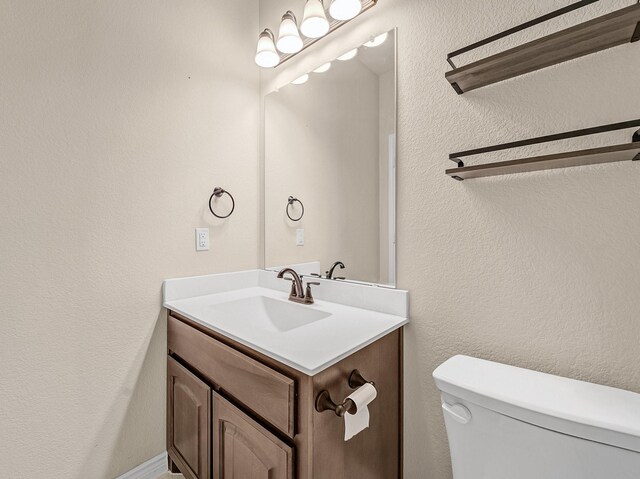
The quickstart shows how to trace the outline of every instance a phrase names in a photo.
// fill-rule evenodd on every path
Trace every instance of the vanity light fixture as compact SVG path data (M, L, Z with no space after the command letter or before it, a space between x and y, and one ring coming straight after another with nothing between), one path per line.
M264 68L271 68L277 66L280 62L280 57L276 50L273 32L269 29L265 29L260 35L258 42L255 63Z
M297 25L297 21L295 16L292 11L287 11L283 16L280 26L278 38L276 44L277 49L281 52L287 54L293 54L302 50L303 44Z
M307 0L304 10L303 20L300 29L304 36L315 39L322 37L329 32L330 26L325 13L323 2L322 0Z
M326 35L332 32L373 7L377 4L378 0L326 0L327 5L331 1L328 13L324 7L324 0L305 0L302 23L298 27L295 16L292 11L287 11L282 18L276 41L272 31L266 28L260 35L256 57L256 62L259 66L267 68L278 66L312 45ZM275 62L274 52L279 61Z
M331 62L325 64L320 66L314 70L312 71L315 73L322 73L326 72L330 70L332 65Z
M356 57L358 53L358 49L357 48L348 52L337 58L340 61L347 61L352 59Z
M332 0L330 7L329 12L332 18L343 21L350 20L354 18L361 12L362 8L362 4L360 0Z
M367 42L363 45L370 48L375 47L382 45L387 39L388 37L388 32L386 32L373 38L368 42Z
M309 76L308 74L304 74L295 80L291 82L292 84L297 85L301 85L305 83L309 80Z

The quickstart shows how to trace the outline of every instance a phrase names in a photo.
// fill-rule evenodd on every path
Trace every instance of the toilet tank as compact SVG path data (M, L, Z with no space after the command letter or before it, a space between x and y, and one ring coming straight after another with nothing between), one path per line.
M454 479L640 479L640 394L547 374L465 356L455 356L438 367L433 374L436 383L441 392L442 406L450 447Z

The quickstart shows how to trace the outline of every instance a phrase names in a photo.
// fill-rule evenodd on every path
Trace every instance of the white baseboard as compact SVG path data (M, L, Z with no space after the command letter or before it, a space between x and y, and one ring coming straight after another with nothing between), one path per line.
M167 453L164 452L140 465L128 472L118 477L117 479L156 479L161 475L168 471Z

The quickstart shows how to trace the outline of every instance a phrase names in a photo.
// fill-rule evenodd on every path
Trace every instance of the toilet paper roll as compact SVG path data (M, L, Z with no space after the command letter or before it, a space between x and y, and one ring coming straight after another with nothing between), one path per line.
M354 393L347 397L357 405L357 410L356 414L347 413L344 415L345 429L345 436L344 440L347 441L365 429L369 427L370 413L369 415L368 405L377 397L377 389L371 384L365 384L357 389Z

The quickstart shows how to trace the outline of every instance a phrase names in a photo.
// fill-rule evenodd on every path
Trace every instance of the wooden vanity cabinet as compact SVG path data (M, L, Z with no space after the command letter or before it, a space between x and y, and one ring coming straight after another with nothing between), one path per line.
M243 413L231 403L215 393L212 389L169 355L167 364L168 374L168 417L167 426L168 450L173 472L180 472L188 479L283 479L293 479L293 449Z
M181 472L189 479L397 479L402 477L401 410L402 342L400 329L390 333L312 377L281 363L170 311L168 319L168 368L167 443L170 469ZM349 374L357 368L365 378L374 382L379 395L370 405L370 427L345 443L343 421L330 411L320 413L315 410L315 398L325 389L338 404L354 391L348 385Z
M237 403L274 426L288 436L294 436L295 382L293 378L274 369L240 351L203 331L198 330L175 317L170 317L168 321L168 343L170 351L200 374L218 390L223 390L227 396L232 396Z

